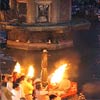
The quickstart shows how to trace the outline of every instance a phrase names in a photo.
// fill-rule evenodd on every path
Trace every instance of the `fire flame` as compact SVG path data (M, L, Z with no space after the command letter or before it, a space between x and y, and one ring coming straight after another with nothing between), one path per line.
M53 84L60 83L60 82L63 78L65 69L67 65L68 64L64 64L60 66L53 74L52 78L51 79L51 83Z
M28 77L32 78L34 75L34 71L33 66L29 66L27 77Z
M14 72L20 73L21 71L20 67L21 67L19 63L17 62L14 69Z

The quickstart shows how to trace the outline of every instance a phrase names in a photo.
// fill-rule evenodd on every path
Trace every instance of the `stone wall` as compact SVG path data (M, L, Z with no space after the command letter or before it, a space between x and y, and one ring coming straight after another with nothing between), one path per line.
M27 13L26 17L27 21L26 22L31 24L38 23L36 21L38 16L37 15L38 11L36 10L38 10L37 6L41 4L42 5L47 5L45 4L49 5L48 16L49 16L48 20L49 19L48 23L60 23L65 22L71 20L71 0L49 0L45 2L44 0L43 2L40 0L28 0L27 5Z
M59 5L60 9L60 22L65 22L71 20L71 0L60 0L60 7Z
M17 29L13 29L8 32L8 40L19 42L21 42L28 43L26 42L35 43L47 43L49 40L53 43L58 43L62 41L66 41L66 40L70 39L71 33L72 32L68 32L65 30L64 32L66 33L58 33L55 31L30 31L26 29L21 29L15 28Z

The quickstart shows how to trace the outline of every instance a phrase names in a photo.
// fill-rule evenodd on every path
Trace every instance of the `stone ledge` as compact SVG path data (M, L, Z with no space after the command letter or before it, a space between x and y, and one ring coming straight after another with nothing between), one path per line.
M45 48L49 50L56 50L65 48L69 47L73 47L73 41L71 40L59 43L60 44L54 44L50 43L52 44L44 43L29 43L19 42L8 40L7 42L7 46L11 48L19 49L26 50L41 50Z
M76 20L78 19L74 20L76 19L63 23L52 23L38 24L14 24L14 25L9 23L1 22L0 23L0 24L4 26L6 30L7 29L10 30L16 28L22 29L26 29L30 31L50 31L63 30L67 29L68 30L78 30L89 29L89 28L91 25L92 24L88 21L84 19L82 19Z

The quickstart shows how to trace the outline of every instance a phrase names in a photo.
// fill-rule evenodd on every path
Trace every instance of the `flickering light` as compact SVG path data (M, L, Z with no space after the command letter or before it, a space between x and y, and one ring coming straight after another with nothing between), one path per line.
M60 66L53 74L52 79L51 77L51 82L52 84L59 83L60 83L60 82L63 78L65 69L66 69L67 64L64 64Z
M32 65L30 66L29 67L27 77L32 78L34 75L34 69Z
M20 73L21 71L21 67L19 63L17 62L14 69L14 72Z

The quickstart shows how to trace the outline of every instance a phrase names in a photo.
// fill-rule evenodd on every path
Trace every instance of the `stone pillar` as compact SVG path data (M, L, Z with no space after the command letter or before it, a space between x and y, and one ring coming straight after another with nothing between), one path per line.
M10 9L15 9L17 4L16 0L11 0L9 1Z
M35 9L34 0L27 0L27 19L26 17L27 23L31 24L35 23Z
M57 13L58 10L57 5L58 7L57 2L60 0L56 1L58 0L53 0L52 4L51 5L51 17L50 15L51 19L52 24L53 23L57 23L58 17L58 11Z
M69 20L71 20L72 14L72 0L67 0L69 1L68 4L69 4L68 8Z
M60 20L61 22L65 22L71 20L71 7L72 7L71 3L72 5L71 0L62 0L60 3L60 7L59 5L60 9L59 8L60 12Z
M4 12L5 11L0 11L0 21L5 21Z
M10 9L9 12L10 19L17 19L18 18L17 7L17 1L15 0L9 0Z

